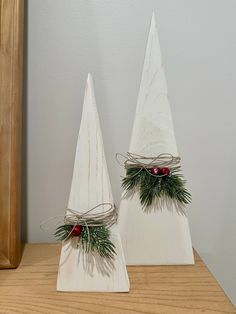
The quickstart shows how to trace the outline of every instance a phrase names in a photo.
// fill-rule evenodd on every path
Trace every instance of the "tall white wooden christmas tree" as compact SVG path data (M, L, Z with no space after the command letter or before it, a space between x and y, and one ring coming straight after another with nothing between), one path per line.
M102 203L109 203L113 204L113 198L104 151L102 136L94 93L92 78L89 73L86 86L82 116L77 145L75 159L72 182L68 205L68 209L82 213ZM74 242L78 243L77 239L71 239L63 243L61 252L57 284L57 290L62 291L93 291L116 292L124 292L129 291L129 283L119 232L116 224L111 227L111 240L115 246L117 254L112 262L87 252L83 252L80 247L77 248ZM93 214L100 213L107 209L106 205L100 206L93 210Z
M167 206L161 210L155 205L148 212L144 212L139 199L139 193L136 191L132 198L127 198L123 195L119 211L119 225L126 261L128 265L140 265L193 264L194 262L188 220L186 216L179 214L176 210L171 210ZM163 153L168 153L178 157L178 153L174 131L171 112L167 92L167 85L163 66L159 41L154 15L153 13L147 45L145 58L135 117L134 122L129 152L145 156L157 156Z

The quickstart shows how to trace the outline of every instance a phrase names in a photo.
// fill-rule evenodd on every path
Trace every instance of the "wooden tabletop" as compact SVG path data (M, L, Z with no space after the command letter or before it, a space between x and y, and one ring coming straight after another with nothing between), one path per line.
M143 313L180 314L184 313L188 314L203 313L236 313L236 310L206 267L195 252L196 265L192 266L136 266L128 267L128 271L131 284L131 289L130 293L64 293L55 291L57 273L60 250L60 245L56 244L27 244L25 247L22 261L18 269L14 270L0 270L0 313L46 313L50 314L59 313L95 313L110 314Z

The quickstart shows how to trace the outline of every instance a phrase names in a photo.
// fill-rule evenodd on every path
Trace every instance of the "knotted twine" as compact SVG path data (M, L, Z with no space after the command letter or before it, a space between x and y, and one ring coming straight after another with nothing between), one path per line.
M64 217L64 224L73 226L70 232L66 238L65 240L69 238L70 238L71 235L76 225L80 225L81 226L86 227L88 235L90 242L90 236L89 227L97 227L102 226L106 228L109 228L114 225L117 221L118 213L117 215L117 210L115 205L111 203L100 203L87 211L83 213L68 208L65 215L56 216L52 217L41 223L40 228L43 230L48 230L43 226L46 224L50 221L58 219L60 217ZM109 205L108 209L100 213L93 213L94 210L102 206L107 206L105 205ZM57 225L61 222L57 223Z
M154 167L168 167L171 173L179 171L181 167L180 162L181 158L180 157L176 157L169 153L162 153L157 156L153 157L151 156L149 157L136 154L129 152L128 151L125 155L118 153L116 154L116 158L119 164L123 166L124 166L125 169L135 168L139 168L135 174L133 175L135 176L140 173L142 169L146 170L149 174L155 177L161 177L166 175L159 174L161 175L156 175L152 174L149 170ZM119 158L120 156L124 158L124 160L123 165L120 161Z
M86 211L88 212L82 213L81 213L71 209L67 209L67 213L64 218L64 222L65 224L78 225L92 227L103 226L107 228L109 228L117 222L117 211L115 206L111 203L101 203ZM100 213L92 213L95 209L105 205L109 205L108 209Z

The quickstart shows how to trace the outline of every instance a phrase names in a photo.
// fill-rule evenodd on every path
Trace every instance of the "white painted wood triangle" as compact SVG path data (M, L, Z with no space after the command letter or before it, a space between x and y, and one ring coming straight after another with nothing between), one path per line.
M193 264L194 262L191 240L187 216L179 215L175 210L171 211L167 208L160 210L154 207L151 213L144 213L139 200L139 195L137 191L132 199L124 199L124 193L120 204L119 217L119 225L126 261L128 265L157 265L180 264ZM167 86L162 61L159 41L156 27L154 14L153 13L148 40L142 76L131 140L129 152L139 154L145 156L156 156L162 153L170 153L178 157L178 154L170 107L167 94Z
M72 182L68 205L68 208L81 212L87 211L91 208L101 203L113 203L113 199L110 181L105 157L102 137L91 75L88 76L84 100L83 110L76 152ZM117 254L112 264L96 255L96 259L92 254L83 253L80 249L75 247L72 239L62 244L57 284L57 291L92 291L115 292L124 292L129 291L129 282L119 233L117 225L113 225L111 229L111 240L115 244ZM108 209L99 207L95 211L100 212Z

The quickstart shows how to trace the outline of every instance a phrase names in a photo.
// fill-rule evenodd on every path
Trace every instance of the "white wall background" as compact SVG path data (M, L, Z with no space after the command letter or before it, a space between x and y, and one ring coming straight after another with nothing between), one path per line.
M52 241L52 236L39 230L39 223L48 217L64 213L69 193L77 135L79 128L85 82L88 70L92 73L94 78L96 95L113 189L117 205L121 193L119 176L121 171L114 158L115 152L126 152L128 148L136 103L151 13L155 10L169 89L169 96L172 108L177 140L183 160L184 171L193 195L193 202L189 210L189 215L193 244L232 300L236 303L236 227L236 203L235 199L236 149L235 136L236 132L235 109L236 90L235 86L236 74L236 1L230 0L144 0L79 0L28 0L27 83L26 97L27 161L27 210L25 218L27 223L26 235L29 242Z

